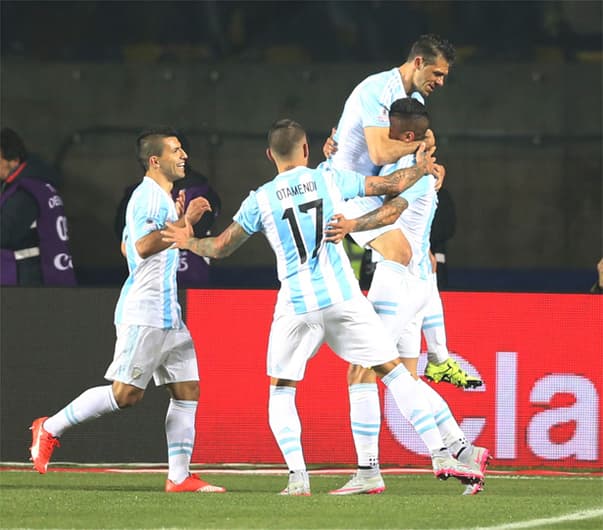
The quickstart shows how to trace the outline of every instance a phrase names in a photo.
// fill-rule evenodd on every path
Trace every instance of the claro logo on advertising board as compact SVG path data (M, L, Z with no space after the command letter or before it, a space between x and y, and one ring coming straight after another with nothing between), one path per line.
M448 347L464 368L481 376L486 384L478 389L464 391L445 383L431 385L444 397L468 438L479 445L488 447L499 465L595 468L603 466L602 414L603 366L603 296L591 295L444 292L442 296L444 306ZM197 462L236 462L281 463L282 457L269 429L267 416L268 380L266 373L266 351L276 292L271 290L187 290L186 319L197 349L201 379L201 396L198 411L199 426L193 460ZM302 423L302 438L307 463L356 463L350 425L345 363L324 346L309 363L304 381L299 384L296 397ZM380 462L385 465L429 465L424 446L396 409L391 399L380 383L383 422L380 439ZM418 370L422 373L426 358L422 354Z
M495 459L517 459L522 440L533 455L544 460L557 460L573 457L577 460L594 461L599 460L599 396L595 384L583 375L568 373L546 374L536 380L530 391L528 404L519 402L517 395L517 374L520 369L519 352L495 352L496 368L494 380L468 392L485 393L490 385L495 387L494 413L480 416L457 417L458 422L469 441L476 442L483 433L488 422L494 423L494 443L490 446ZM419 455L429 455L420 438L400 413L390 393L386 389L384 411L385 423L396 441L405 448ZM469 363L456 354L451 355L466 371L484 376ZM520 438L520 411L533 410ZM425 355L419 361L419 373L423 372L426 362ZM539 364L530 359L523 359L526 364ZM454 413L454 398L449 403ZM442 385L435 386L438 391Z

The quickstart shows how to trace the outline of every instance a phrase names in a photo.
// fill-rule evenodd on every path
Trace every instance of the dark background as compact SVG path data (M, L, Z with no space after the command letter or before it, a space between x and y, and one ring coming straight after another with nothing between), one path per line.
M218 229L226 226L247 192L273 176L273 168L263 157L266 130L275 119L292 116L309 129L314 164L320 162L320 148L352 88L368 74L401 64L418 34L436 31L456 44L459 56L445 88L427 101L438 141L438 158L448 169L446 184L457 206L458 230L449 245L450 289L587 291L595 278L595 263L603 256L601 143L602 13L599 1L489 2L110 2L1 2L1 124L20 131L30 149L57 166L62 176L60 187L69 217L75 268L82 285L117 285L123 280L123 263L113 231L113 217L125 187L142 177L134 159L135 133L149 125L170 124L183 130L190 138L192 165L205 173L224 201ZM232 257L214 265L214 285L275 286L272 253L258 236Z

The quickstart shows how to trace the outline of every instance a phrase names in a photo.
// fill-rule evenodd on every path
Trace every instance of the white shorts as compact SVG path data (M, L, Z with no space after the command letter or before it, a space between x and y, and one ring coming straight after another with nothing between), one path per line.
M191 336L185 325L179 329L164 329L146 326L130 325L116 325L117 338L115 346L114 359L106 371L105 378L111 381L117 381L145 389L152 376L157 386L179 382L199 380L197 359Z
M372 211L383 205L383 200L379 197L369 196L346 201L342 207L340 212L348 219L356 218ZM349 235L353 238L357 245L363 248L369 248L369 243L381 235L395 229L399 229L397 222L396 223L375 229L352 233Z
M323 343L327 343L332 350L345 361L368 368L376 366L395 359L398 355L393 341L369 302L362 294L353 299L335 304L326 308L302 314L296 314L284 307L276 306L270 333L267 358L267 374L275 378L299 381L303 379L307 362L314 356Z
M380 316L385 327L395 341L399 357L406 358L418 358L420 354L421 336L421 328L425 309L430 298L434 285L430 279L424 280L410 272L405 268L403 272L391 270L384 262L377 264L379 280L384 285L396 285L396 296L401 302L397 307L396 311L383 311ZM374 291L369 290L368 299L373 303Z

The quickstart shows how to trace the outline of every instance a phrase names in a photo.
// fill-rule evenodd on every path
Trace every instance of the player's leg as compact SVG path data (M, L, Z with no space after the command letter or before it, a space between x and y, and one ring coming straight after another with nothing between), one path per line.
M383 383L387 386L403 416L409 421L428 449L431 456L433 470L436 477L445 480L450 477L456 478L466 484L472 484L483 480L483 475L481 471L470 468L453 457L442 438L428 399L415 380L399 358L376 367L375 370L382 378Z
M341 312L341 325L327 328L327 342L334 351L345 360L365 367L374 366L377 373L389 389L400 411L412 424L428 448L433 457L435 474L439 478L447 478L453 476L473 481L476 474L451 457L440 435L429 403L424 395L416 390L415 380L401 363L394 343L389 335L384 331L383 324L366 299L362 297L333 307Z
M69 429L75 426L135 404L143 397L144 391L155 367L147 358L145 351L154 344L155 338L149 328L138 326L118 326L114 358L105 375L108 380L113 381L112 385L101 386L88 389L58 412L49 418L44 417L34 420L31 427L32 435L31 457L35 469L41 473L45 473L54 449L59 446L58 438Z
M483 464L475 465L475 461L470 456L473 452L473 446L467 440L446 402L433 388L419 378L416 379L417 392L424 394L430 405L438 429L445 445L453 456L463 464L475 471L484 473L489 455L485 448L480 454L485 460ZM407 326L400 335L397 346L401 360L410 373L416 376L417 365L420 352L422 313L420 312Z
M470 375L460 367L458 363L450 357L447 345L443 306L437 286L437 280L434 272L429 279L431 287L423 321L422 330L426 342L428 359L424 374L426 378L435 382L448 382L460 388L474 388L482 385L482 381L478 378Z
M430 402L435 419L442 438L452 455L463 464L475 471L478 471L484 474L491 458L488 448L476 446L470 443L454 417L447 403L430 385L419 379L417 384ZM479 492L483 487L483 479L478 490L471 488L469 493L473 494Z
M165 420L165 427L168 456L168 473L164 491L171 493L181 492L222 493L226 489L208 483L195 474L190 474L190 464L196 436L195 421L199 397L199 379L197 358L191 336L187 328L183 325L182 329L166 330L165 339L160 347L162 361L153 375L156 386L166 385L170 398Z
M296 395L296 382L284 379L270 378L269 413L269 424L274 437L280 449L289 471L288 485L280 494L285 495L306 496L311 494L309 479L303 454L301 439L301 424L295 401Z
M385 488L379 466L379 436L381 424L381 412L378 389L374 372L352 364L348 371L348 382L351 426L354 444L357 456L358 470L355 476L342 488L331 492L335 494L370 493L382 492ZM401 296L403 291L403 280L402 275L405 268L395 261L382 261L377 266L371 284L368 295L391 335L395 334L398 327Z
M284 495L310 495L310 487L301 440L302 429L296 404L296 390L297 382L303 379L307 362L316 352L323 341L324 334L321 324L322 320L320 310L300 315L281 310L277 306L270 333L267 358L268 375L270 376L270 389L268 409L270 428L289 470L288 486L280 493Z
M356 450L358 467L356 472L344 486L329 493L336 495L367 494L381 493L385 488L379 465L379 438L381 423L381 410L375 372L361 366L351 364L348 369L348 384L351 426L354 444Z

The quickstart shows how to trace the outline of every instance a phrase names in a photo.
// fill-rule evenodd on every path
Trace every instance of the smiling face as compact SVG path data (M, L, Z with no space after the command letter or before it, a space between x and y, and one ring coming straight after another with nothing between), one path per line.
M152 168L160 172L168 181L172 182L184 178L185 174L185 168L188 157L177 137L166 137L162 139L163 143L163 149L160 156L150 156L150 164Z
M442 55L438 55L433 63L426 63L423 57L415 57L414 62L413 83L414 89L420 92L425 97L429 96L433 91L443 86L449 71L450 65Z

